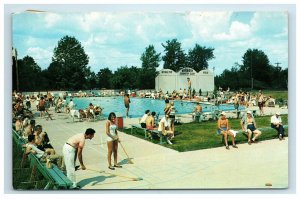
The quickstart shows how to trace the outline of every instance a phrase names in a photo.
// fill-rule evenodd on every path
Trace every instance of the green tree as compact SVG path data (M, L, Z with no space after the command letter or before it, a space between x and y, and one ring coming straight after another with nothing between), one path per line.
M57 75L56 79L58 79L59 84L62 86L61 89L73 90L73 89L77 90L88 86L86 85L87 81L87 77L90 73L89 69L87 66L89 62L89 58L81 44L75 37L65 36L58 42L58 46L54 50L54 54L52 58L52 62L55 62L55 65L57 72L55 75Z
M159 65L160 60L161 62L160 53L156 53L155 49L153 45L148 45L150 46L146 47L145 51L142 55L140 59L142 62L142 68L147 69L156 69Z
M214 49L215 48L208 48L204 46L200 46L199 44L196 44L194 48L191 51L190 49L187 58L187 67L189 67L193 69L198 72L204 69L207 69L208 67L208 61L214 58L215 58L213 53Z
M112 79L113 75L112 71L108 68L103 68L102 70L101 68L97 74L97 84L99 87L100 88L111 89L112 87Z
M86 89L93 89L98 88L97 77L98 76L94 73L96 72L90 71L90 68L88 68L87 82L87 86Z
M162 45L164 48L165 55L162 58L163 62L164 60L164 64L163 68L166 69L170 69L176 72L185 67L186 65L186 56L184 52L181 47L181 43L176 40L178 39L172 39L174 40L169 41L171 40L166 41L166 44L162 44Z
M127 66L123 66L119 68L117 69L119 70L115 71L115 72L112 79L112 84L114 89L134 89L139 88L141 83L140 84L139 77L141 69L134 66L133 66L129 68Z
M66 88L67 85L63 84L66 83L61 81L63 73L62 75L61 70L61 66L58 62L54 61L55 62L50 63L49 68L48 66L46 75L48 78L50 83L53 90L60 90L62 88Z
M254 87L266 87L270 86L272 74L272 68L270 65L268 57L263 51L256 49L248 49L244 55L243 54L242 60L243 64L241 66L241 71L248 73L249 85L250 88L251 86L251 80L252 78L260 85L254 85Z
M28 56L25 56L23 59L19 60L18 61L19 81L19 89L22 91L31 91L43 89L41 87L41 69L32 57Z
M155 78L157 74L156 69L159 65L160 59L161 61L160 54L161 53L156 53L156 52L153 45L149 45L145 50L145 51L141 56L140 60L142 61L142 67L141 72L139 78L140 78L140 82L143 82L140 86L141 89L151 89L155 88Z
M244 73L240 71L240 67L236 62L235 65L230 70L226 69L220 75L215 77L215 81L216 87L221 87L225 89L229 87L233 89L237 89L249 87L249 82L245 77L244 79L245 74Z

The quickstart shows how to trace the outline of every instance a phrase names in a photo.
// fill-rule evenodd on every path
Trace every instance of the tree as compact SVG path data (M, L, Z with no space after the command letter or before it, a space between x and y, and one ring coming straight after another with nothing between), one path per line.
M112 81L111 83L113 75L112 71L108 68L103 68L102 70L101 68L97 74L97 85L101 88L111 89L112 87Z
M151 89L155 88L155 78L157 74L156 69L159 65L160 59L161 61L160 54L161 53L156 53L156 52L153 45L149 45L146 49L145 51L142 55L140 59L142 62L142 69L139 78L140 78L140 82L143 82L140 86L141 89Z
M63 83L66 83L61 81L63 75L60 70L61 70L61 65L57 62L55 61L51 63L50 64L47 70L47 74L46 74L49 80L49 84L50 83L53 90L60 90L60 88L65 88L68 86Z
M165 49L164 50L165 54L162 58L163 62L164 60L164 64L163 68L166 69L170 69L176 72L185 67L186 65L186 56L184 52L181 47L181 43L176 40L178 39L172 39L174 40L169 41L171 40L166 41L166 44L162 44L162 45Z
M87 77L90 73L89 69L87 66L89 62L89 58L81 44L75 37L65 36L58 42L58 46L54 50L54 54L52 58L52 62L55 62L55 68L57 77L56 78L58 83L62 86L61 89L73 90L73 89L77 90L86 87Z
M272 67L270 66L268 57L263 51L256 49L248 49L242 58L243 58L243 63L241 66L241 71L248 73L249 85L250 87L252 78L257 81L262 83L260 83L260 87L266 86L270 86L269 84L271 83ZM266 85L263 84L268 84Z
M237 62L230 70L226 69L221 75L215 77L215 82L216 86L220 86L224 88L229 87L233 89L247 89L252 88L252 83L251 81L253 77L253 89L287 89L288 69L282 70L281 67L275 67L269 64L269 60L267 56L263 51L255 49L248 49L243 56L243 64L239 65Z
M27 91L40 90L41 88L41 69L37 64L33 58L29 56L25 56L23 59L19 60L18 60L19 80L19 87L21 91Z
M93 89L98 88L97 79L97 77L95 73L96 72L90 71L90 68L88 68L87 83L87 84L86 88L89 89Z
M215 58L213 53L214 49L215 48L206 48L205 46L203 47L198 44L196 44L194 48L191 51L190 49L188 54L187 61L187 67L189 67L193 69L198 72L204 69L207 69L208 67L208 61L214 58Z
M156 52L153 45L149 45L146 49L144 53L142 55L140 59L142 62L142 68L147 69L156 69L159 65L160 59L161 61L160 54L161 53L156 53Z
M141 69L134 66L133 65L130 69L126 66L121 66L123 67L118 68L117 72L116 70L115 72L112 79L112 85L114 89L133 89L140 88L141 82L140 84L139 77Z

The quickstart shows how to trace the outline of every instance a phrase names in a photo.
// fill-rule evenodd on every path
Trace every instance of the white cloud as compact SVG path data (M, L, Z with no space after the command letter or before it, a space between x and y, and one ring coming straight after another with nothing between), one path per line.
M108 40L108 37L105 35L91 33L87 40L82 42L82 44L84 47L97 46L105 44Z
M92 13L82 14L75 15L75 20L78 21L80 26L83 31L88 32L95 28L96 27L103 27L103 25L105 22L105 18L107 15L106 13L98 12L90 12Z
M31 36L30 36L25 40L27 41L25 41L27 46L35 46L39 44L39 40L38 39Z
M271 34L273 35L284 32L287 27L288 17L287 12L256 12L250 22L251 28L254 32L261 32L265 34Z
M49 28L50 28L54 26L59 23L62 18L61 15L54 13L48 13L45 15L45 19L46 27Z
M27 50L27 55L28 55L34 58L34 59L41 68L44 69L48 67L51 62L51 60L53 53L51 48L46 49L38 47L29 47Z
M213 35L219 34L224 32L228 29L229 25L230 18L232 13L230 12L189 12L186 16L187 23L190 24L190 28L194 38L196 39L211 40L213 39L212 36Z
M251 35L251 29L249 25L247 24L242 23L237 21L233 21L231 24L229 31L229 33L224 33L224 32L220 34L215 34L214 37L215 39L220 40L241 40L247 38Z
M70 14L66 13L62 14L48 13L38 19L34 16L30 22L37 24L34 28L24 28L21 22L16 33L23 32L22 37L16 36L18 44L21 44L22 54L27 53L35 58L39 64L45 68L50 64L54 46L65 35L70 35L75 37L81 42L90 58L89 64L94 72L98 72L101 67L110 67L114 70L123 65L132 66L130 65L141 66L140 56L149 44L153 44L157 52L164 54L161 44L176 37L181 44L186 53L197 43L204 46L215 48L215 52L216 59L209 62L209 67L216 66L214 67L230 68L236 62L240 62L242 56L248 48L256 48L264 51L273 60L284 63L282 60L287 59L287 37L288 31L286 13L274 12L264 12L254 13L252 18L248 24L240 21L236 16L232 22L232 12L198 12L177 13L123 12L119 13L107 12L75 13Z

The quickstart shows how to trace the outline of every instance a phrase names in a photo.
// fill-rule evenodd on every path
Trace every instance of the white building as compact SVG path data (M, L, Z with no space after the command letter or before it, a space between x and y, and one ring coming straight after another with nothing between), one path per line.
M214 90L214 74L209 70L203 70L198 73L194 70L191 68L184 68L177 72L177 73L172 70L168 69L162 69L159 73L157 77L155 79L155 88L157 91L161 89L165 94L167 92L172 93L174 90L179 91L180 89L184 90L184 89L188 90L188 83L187 78L189 77L191 81L191 87L197 92L198 92L200 88L202 92L204 92L209 91L209 92Z

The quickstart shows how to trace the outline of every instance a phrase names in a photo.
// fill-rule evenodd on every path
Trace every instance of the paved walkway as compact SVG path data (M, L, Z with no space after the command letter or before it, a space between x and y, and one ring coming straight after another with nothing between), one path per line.
M240 144L238 149L230 148L229 152L225 147L187 152L178 152L173 150L124 133L120 133L120 138L124 147L131 158L131 161L135 164L129 164L126 156L120 145L119 148L119 160L123 167L114 171L107 169L107 148L105 138L105 121L90 122L86 121L73 123L71 118L67 114L61 113L55 113L52 121L39 118L36 118L37 124L41 124L44 130L49 134L52 144L58 153L62 155L62 147L68 138L76 133L85 132L85 128L93 128L97 131L93 140L86 140L86 144L83 152L83 160L88 170L80 170L76 171L76 175L78 183L84 189L197 189L211 189L220 188L224 189L237 188L284 188L288 187L288 139L283 141L275 140L264 141L259 143L250 145L246 144ZM123 120L126 127L130 124L137 123L138 120L133 118L127 118ZM278 110L269 107L265 112L272 113ZM192 119L188 116L185 116L187 122ZM266 186L265 183L271 183L273 186ZM288 113L286 109L280 112L282 113Z

